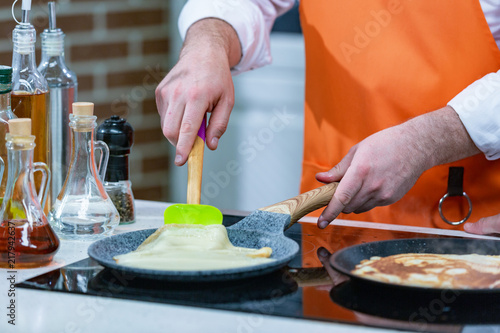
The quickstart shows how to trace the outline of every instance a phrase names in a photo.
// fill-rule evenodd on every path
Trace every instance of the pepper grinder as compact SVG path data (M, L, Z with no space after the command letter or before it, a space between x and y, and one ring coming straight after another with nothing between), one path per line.
M129 178L129 163L128 156L133 143L133 128L124 118L114 115L104 121L97 129L96 138L106 143L109 147L110 153L107 170L105 176L104 186L109 196L120 214L120 224L130 224L135 222L135 208L134 199Z

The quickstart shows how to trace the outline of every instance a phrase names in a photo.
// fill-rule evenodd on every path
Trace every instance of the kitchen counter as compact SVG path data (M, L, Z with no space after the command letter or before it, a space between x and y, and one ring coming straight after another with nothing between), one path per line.
M0 318L0 332L154 332L159 331L180 332L252 332L315 331L319 332L330 330L337 332L368 332L387 331L381 329L321 321L279 317L253 313L237 312L195 307L128 300L21 288L15 287L15 298L6 296L10 288L8 278L12 275L5 269L0 269L0 308L2 312ZM14 275L17 283L78 261L87 258L87 248L92 242L62 241L61 246L52 263L42 268L19 270ZM163 211L169 205L166 203L137 200L136 205L137 223L117 227L115 234L143 229L156 228L163 224ZM493 239L486 236L473 236L460 231L440 230L372 223L337 220L331 228L338 226L350 226L355 228L411 232L422 234ZM16 311L15 326L8 324L7 307L11 299L15 300ZM484 332L486 326L466 326L461 332ZM231 215L245 215L241 212L224 211ZM314 223L314 219L304 218L303 223ZM500 327L490 327L495 331L499 331Z

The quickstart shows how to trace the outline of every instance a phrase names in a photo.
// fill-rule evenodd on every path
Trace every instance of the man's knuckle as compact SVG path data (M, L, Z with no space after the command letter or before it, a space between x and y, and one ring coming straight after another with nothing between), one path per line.
M184 89L183 89L179 86L176 87L171 89L171 98L174 100L179 100L182 96L184 92Z
M364 163L357 165L355 168L356 173L361 177L365 177L369 174L371 169L370 165L366 164L367 163Z
M202 98L203 94L202 89L195 87L196 88L192 88L187 91L187 95L188 99L192 101L199 100Z
M353 196L349 191L345 191L341 192L336 195L337 199L343 206L347 206L350 201L352 200Z
M167 139L171 140L176 138L176 134L173 128L172 128L168 126L164 126L162 129L163 134Z
M185 133L192 132L194 128L192 121L188 120L184 120L186 121L183 121L180 127L180 132Z
M216 123L214 128L215 130L215 134L220 137L222 135L226 132L227 128L227 123L223 122L218 122L220 123Z
M342 169L342 167L340 163L336 165L332 168L332 170L333 172L338 174L341 173Z
M225 104L227 105L229 109L232 109L235 103L235 97L231 95L227 96L226 96L225 100Z
M161 98L162 92L162 87L159 85L158 85L155 90L155 95L157 99L160 98Z
M387 205L392 203L394 197L394 193L390 191L386 190L382 191L381 191L379 196L379 200L378 200L380 205Z
M350 213L354 212L354 208L349 206L346 206L342 211L342 213L347 214L352 214Z

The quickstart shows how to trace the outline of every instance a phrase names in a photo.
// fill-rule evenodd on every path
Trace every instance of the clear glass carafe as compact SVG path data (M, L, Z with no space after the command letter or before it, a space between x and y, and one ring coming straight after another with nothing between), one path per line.
M33 268L48 264L53 258L59 247L59 240L49 224L43 209L47 197L48 185L50 178L50 172L46 164L41 162L33 163L35 143L35 136L30 135L31 131L31 119L14 119L9 121L10 132L6 136L6 141L9 168L8 170L6 191L4 196L0 213L1 217L0 232L0 267L13 269L22 268ZM34 174L37 170L42 173L40 190L37 194L35 187Z
M106 167L109 155L109 150L106 144L101 141L94 142L94 129L96 125L96 118L93 114L93 103L73 103L73 112L70 116L70 123L72 142L72 147L69 170L62 188L49 215L49 219L51 224L61 238L85 240L94 240L110 234L119 223L120 219L119 214L106 192L102 182L106 171ZM96 165L94 150L98 149L102 152L98 169Z

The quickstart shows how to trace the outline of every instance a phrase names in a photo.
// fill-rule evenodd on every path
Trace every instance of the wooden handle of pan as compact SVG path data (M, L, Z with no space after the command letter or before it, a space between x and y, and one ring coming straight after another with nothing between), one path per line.
M187 204L200 204L201 196L202 175L203 169L203 160L205 141L201 137L197 136L194 143L193 147L189 155L188 160L188 176L187 199Z
M295 197L267 207L262 208L259 210L278 213L287 214L291 216L290 226L304 216L313 211L327 205L332 198L338 185L338 182L334 182L306 192Z

